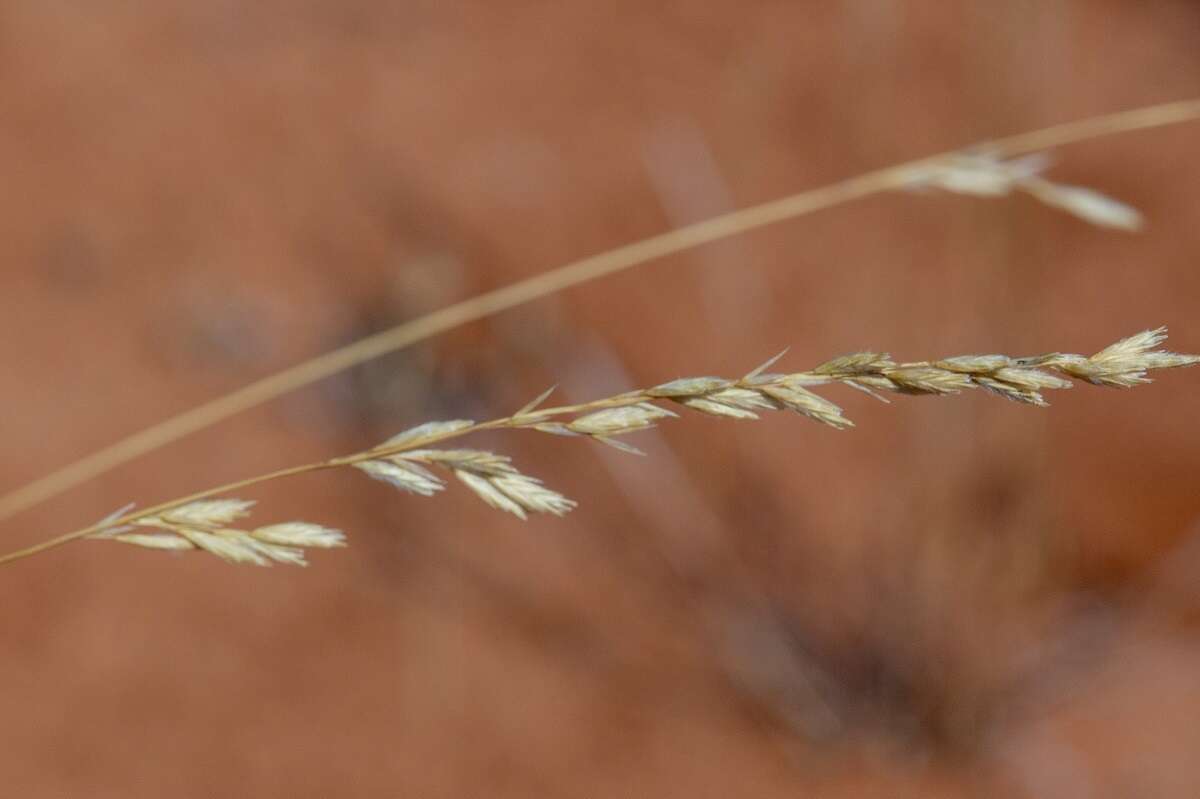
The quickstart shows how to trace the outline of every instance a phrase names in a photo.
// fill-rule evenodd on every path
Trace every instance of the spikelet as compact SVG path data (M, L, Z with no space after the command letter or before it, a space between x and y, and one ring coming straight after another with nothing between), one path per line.
M835 376L841 379L862 375L873 375L881 373L885 369L896 366L888 355L870 352L861 352L838 357L824 363L812 370L815 375L824 376Z
M623 434L652 427L657 420L676 415L650 402L641 402L633 405L607 409L586 415L567 424L566 427L572 432L584 435L610 436Z
M843 416L841 407L797 384L793 382L763 387L762 391L781 405L797 413L837 429L845 429L853 426L853 422Z
M434 466L446 469L490 506L525 519L529 513L543 513L561 516L576 507L575 502L546 487L537 479L519 472L508 457L485 451L464 449L423 449L402 452L383 460L364 460L353 465L373 477L388 482L405 491L428 496L444 488L444 482L425 467ZM529 410L523 410L518 416L525 416Z
M345 536L342 531L311 523L293 521L267 526L251 531L251 535L261 542L301 548L332 548L346 546Z
M876 387L903 393L918 394L936 394L940 395L955 394L973 387L972 377L968 374L941 369L931 365L907 365L885 370L882 375L888 382L871 383Z
M357 462L353 465L374 479L389 483L395 487L410 493L428 497L442 490L445 485L442 480L421 466L404 458L392 457L385 460L369 460Z
M169 550L183 550L194 549L195 545L188 540L177 535L167 534L147 534L132 533L118 535L113 539L129 544L147 548Z
M1092 189L1055 183L1041 176L1050 161L1042 155L1003 161L985 154L957 154L919 168L910 175L905 184L910 188L933 188L955 193L979 197L1002 197L1017 191L1026 192L1046 205L1066 212L1095 226L1126 231L1138 231L1142 226L1142 216L1135 208Z
M235 499L199 500L161 513L161 519L174 524L202 526L216 526L228 524L249 514L249 509L256 503Z
M211 532L185 528L179 528L179 534L197 547L230 563L264 566L270 565L270 560L264 553L260 553L251 538L243 533L239 534L232 531Z
M1095 226L1130 231L1140 230L1143 225L1142 215L1133 207L1091 189L1054 183L1040 178L1032 178L1022 182L1021 187L1046 205L1057 208Z
M913 173L908 182L910 188L935 188L954 193L980 197L998 197L1007 195L1013 191L1021 181L1035 176L1047 166L1045 159L1028 157L1005 162L985 154L955 154L923 167Z
M1156 369L1186 367L1200 362L1200 357L1156 349L1167 337L1166 327L1147 330L1121 340L1087 358L1078 355L1056 354L1042 358L1040 365L1054 369L1070 376L1099 385L1124 388L1150 382L1147 372Z
M468 420L450 420L426 423L406 430L390 438L376 449L407 445L420 440L432 437L456 433L473 426L475 422Z
M701 396L730 387L734 383L726 379L714 377L696 377L679 379L648 389L645 393L648 397L676 399Z
M110 540L144 548L176 551L201 550L231 563L267 566L273 562L301 566L306 565L304 549L309 548L329 548L345 546L345 537L341 531L311 523L292 521L251 530L234 529L228 525L248 515L254 502L234 499L211 499L197 501L170 508L157 514L138 517L134 513L127 524L105 529L89 537ZM104 521L116 522L129 517L122 515L109 517ZM154 532L126 532L139 528L153 528Z

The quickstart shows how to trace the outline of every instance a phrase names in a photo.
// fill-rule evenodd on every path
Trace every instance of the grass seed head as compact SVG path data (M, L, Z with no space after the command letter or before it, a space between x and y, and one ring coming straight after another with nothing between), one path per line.
M448 471L489 506L525 519L530 513L562 516L575 508L577 503L518 470L508 456L477 449L417 448L436 440L451 439L481 428L521 428L570 437L586 437L629 453L643 454L618 437L653 427L659 420L678 416L658 403L670 402L711 416L755 420L762 411L790 410L837 429L853 427L840 406L807 388L839 382L883 399L877 392L944 395L980 388L1010 400L1038 406L1047 404L1042 392L1071 388L1071 378L1109 386L1128 387L1149 381L1148 371L1197 365L1200 357L1157 349L1166 339L1166 328L1157 328L1126 337L1089 357L1057 352L1019 359L999 354L956 356L930 362L896 363L887 355L864 351L832 359L807 372L767 374L779 355L737 381L718 377L681 378L649 389L628 392L581 405L536 410L549 395L547 391L513 416L479 425L465 420L433 422L413 427L373 449L317 466L349 465L409 493L428 497L446 488L436 469ZM159 550L202 550L228 562L266 566L275 563L305 566L305 549L344 547L346 538L341 531L302 521L284 522L247 531L230 526L248 514L254 502L229 498L195 500L148 515L118 511L91 528L90 537ZM153 532L131 532L137 528L153 528Z

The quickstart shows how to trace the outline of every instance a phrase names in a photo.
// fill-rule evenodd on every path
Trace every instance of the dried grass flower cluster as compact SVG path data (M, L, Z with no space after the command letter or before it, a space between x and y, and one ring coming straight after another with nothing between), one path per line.
M857 352L834 358L806 371L787 373L772 372L783 352L739 378L689 377L577 405L542 408L552 391L545 392L513 415L481 423L465 420L431 422L409 429L366 451L258 476L139 511L125 508L94 525L0 559L3 563L82 538L110 541L151 549L206 552L231 563L306 565L305 550L345 546L343 532L309 522L293 521L247 529L239 524L250 512L253 502L219 496L260 483L322 469L352 467L410 494L428 498L447 487L443 474L452 475L489 506L525 519L531 514L565 515L577 503L516 468L508 456L483 450L434 446L483 430L516 429L591 440L634 454L643 454L625 438L676 417L682 409L735 420L756 420L763 412L788 411L839 430L854 427L841 407L812 389L841 383L888 403L886 394L951 395L978 388L1012 401L1039 406L1048 405L1043 392L1071 388L1074 380L1123 389L1150 382L1149 372L1200 364L1200 356L1175 353L1159 348L1168 335L1164 327L1131 335L1090 356L1056 352L1023 358L996 354L956 356L929 361L899 362L883 352Z

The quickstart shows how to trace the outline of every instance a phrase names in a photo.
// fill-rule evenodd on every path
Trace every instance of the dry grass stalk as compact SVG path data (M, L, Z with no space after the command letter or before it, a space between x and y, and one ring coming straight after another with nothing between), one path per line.
M854 426L840 407L811 389L836 383L856 388L886 402L885 394L948 395L979 388L1017 402L1045 407L1044 391L1071 388L1074 380L1123 389L1150 382L1149 371L1200 364L1200 357L1158 349L1168 336L1164 327L1127 337L1090 356L1054 352L1037 356L971 355L916 362L897 362L885 353L860 352L838 357L799 373L770 372L783 353L739 378L690 377L577 405L541 408L549 390L511 416L480 423L458 420L427 423L403 432L366 451L258 476L138 511L123 509L94 525L0 558L2 564L83 538L113 541L146 548L203 551L233 563L305 565L304 549L344 546L342 532L307 522L289 522L251 529L232 526L248 515L253 502L219 496L241 488L301 473L350 466L406 492L427 497L446 488L440 471L454 476L488 505L524 519L533 512L563 516L577 504L514 467L508 457L488 451L434 446L485 429L517 429L593 440L631 453L642 454L622 438L679 415L673 409L686 408L709 415L737 419L757 419L762 412L790 411L839 430Z
M0 495L0 521L131 460L248 409L372 359L409 346L456 327L578 285L694 247L883 192L925 187L993 197L1019 190L1098 225L1133 230L1141 224L1138 212L1091 190L1055 184L1041 178L1038 159L1008 160L1091 138L1200 119L1200 99L1190 99L1084 119L896 165L717 217L585 258L467 300L329 352L143 430L26 485Z

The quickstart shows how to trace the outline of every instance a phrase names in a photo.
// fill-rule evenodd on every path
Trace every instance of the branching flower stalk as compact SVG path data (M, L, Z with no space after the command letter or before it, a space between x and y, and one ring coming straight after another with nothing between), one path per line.
M368 450L253 477L136 511L125 508L88 527L1 557L3 564L85 538L123 543L144 548L203 551L233 563L305 565L305 549L345 546L343 532L297 520L249 529L234 525L249 515L253 502L219 496L280 478L350 466L406 492L428 497L446 488L444 474L452 475L490 506L526 519L531 512L563 516L577 504L517 469L508 457L488 451L434 446L480 431L506 429L589 439L632 453L642 454L622 437L646 429L686 408L709 415L737 419L758 419L761 412L790 411L839 430L854 426L840 407L811 389L830 384L844 384L887 402L885 394L948 395L979 388L1017 402L1045 407L1044 391L1071 388L1074 380L1123 389L1150 382L1149 371L1200 364L1200 357L1157 349L1167 338L1165 327L1134 334L1090 356L1054 352L1038 356L972 355L917 362L897 362L884 353L860 352L836 358L801 373L770 372L782 353L740 378L691 377L580 404L543 408L552 388L512 415L482 423L463 420L432 422L407 430Z

